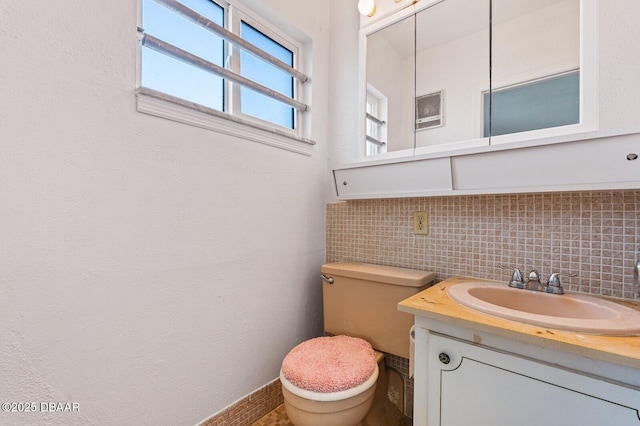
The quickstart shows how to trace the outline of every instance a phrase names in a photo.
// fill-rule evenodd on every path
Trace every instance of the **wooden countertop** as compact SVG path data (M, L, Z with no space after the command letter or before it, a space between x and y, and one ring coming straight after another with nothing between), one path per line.
M456 276L439 283L399 303L398 310L417 316L424 317L474 330L481 331L571 353L635 368L640 369L640 336L630 336L626 337L591 335L541 327L504 319L477 311L459 304L450 298L446 290L451 286L472 281L496 282ZM613 301L640 311L640 303L633 301L624 301L617 299Z

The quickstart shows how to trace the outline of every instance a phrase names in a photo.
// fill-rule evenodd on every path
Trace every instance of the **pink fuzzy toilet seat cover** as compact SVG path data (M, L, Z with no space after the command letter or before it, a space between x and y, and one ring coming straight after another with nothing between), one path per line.
M282 362L282 372L284 377L296 387L316 392L328 393L346 390L362 384L374 373L376 362L374 350L368 342L362 339L346 336L332 336L315 338L304 342L292 349Z

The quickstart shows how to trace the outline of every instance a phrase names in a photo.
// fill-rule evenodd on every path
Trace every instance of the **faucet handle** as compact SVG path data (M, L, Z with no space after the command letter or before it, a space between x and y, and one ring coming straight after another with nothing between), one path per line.
M560 279L560 273L552 273L549 278L547 282L547 285L556 287L560 287L561 286Z
M575 273L563 274L557 273L552 273L549 278L545 287L545 291L549 293L558 294L564 294L564 291L560 281L560 277L561 275L565 276L574 277L578 275Z
M511 278L509 282L509 286L512 287L520 288L524 288L524 279L522 273L519 268L515 267L506 267L502 265L498 265L500 269L512 270L512 274Z
M545 291L549 293L558 294L564 294L564 291L560 281L560 274L558 273L552 273L549 278L545 287Z

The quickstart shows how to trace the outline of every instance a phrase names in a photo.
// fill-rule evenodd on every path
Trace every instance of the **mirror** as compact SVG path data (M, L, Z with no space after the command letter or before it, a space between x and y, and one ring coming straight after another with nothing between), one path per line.
M417 13L416 18L416 103L418 107L416 114L416 147L429 147L437 145L448 145L456 142L467 141L467 145L486 145L488 141L482 141L480 116L482 112L482 92L490 89L490 0L445 0ZM428 115L436 109L433 104L437 104L438 99L442 107L437 119L433 119ZM434 96L431 106L426 102L424 107L422 102L425 96Z
M484 111L490 106L491 113L483 115L483 135L492 137L509 134L576 124L580 123L580 0L492 0L492 62L491 95L487 92L483 93Z
M580 124L583 112L581 106L581 55L580 0L440 0L423 7L418 3L414 12L409 16L366 34L366 81L367 85L366 154L373 155L403 150L410 153L424 153L480 146L532 137L530 131L551 130Z
M401 150L414 149L413 119L414 113L413 99L415 91L415 17L413 15L367 36L366 78L367 82L366 115L366 156Z

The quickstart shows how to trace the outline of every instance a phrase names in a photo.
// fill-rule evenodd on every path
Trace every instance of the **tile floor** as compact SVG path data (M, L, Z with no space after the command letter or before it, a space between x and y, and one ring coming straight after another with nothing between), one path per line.
M251 426L293 426L291 422L287 418L283 405L280 406L262 418L252 424ZM412 422L410 418L404 416L399 422L394 425L387 425L390 426L411 426Z
M286 415L283 404L281 405L251 425L252 426L292 426Z

